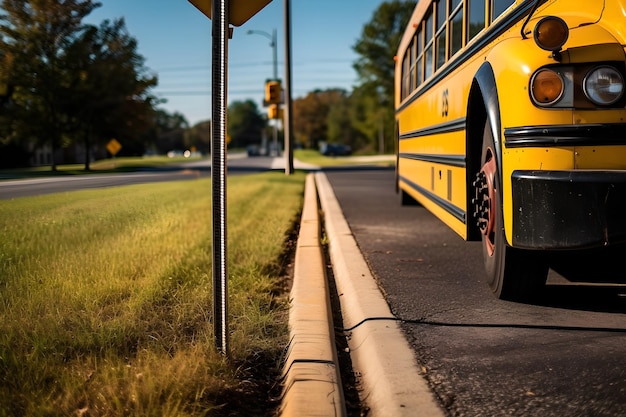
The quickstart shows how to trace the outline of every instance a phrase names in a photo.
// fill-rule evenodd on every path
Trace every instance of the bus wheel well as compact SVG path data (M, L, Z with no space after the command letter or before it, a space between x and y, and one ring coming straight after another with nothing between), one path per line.
M467 107L466 130L466 172L467 196L468 206L466 209L467 217L466 221L467 233L467 240L472 241L481 241L481 233L477 225L477 221L472 214L471 201L474 191L472 184L476 175L480 170L482 146L483 132L487 115L486 105L477 81L474 79L470 92Z

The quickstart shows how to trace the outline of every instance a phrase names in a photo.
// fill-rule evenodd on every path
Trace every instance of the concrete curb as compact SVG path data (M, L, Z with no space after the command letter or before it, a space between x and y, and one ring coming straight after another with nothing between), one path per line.
M304 202L299 235L296 248L294 271L294 280L290 296L290 306L289 323L291 338L283 368L283 393L280 412L281 417L331 416L343 417L347 415L341 382L337 356L335 348L333 324L329 293L325 271L325 265L320 240L320 224L317 195L313 174L309 174L306 179Z
M325 228L329 241L330 256L340 300L344 326L347 330L353 368L356 374L360 376L362 388L360 392L361 399L370 409L367 417L393 417L416 416L441 417L445 416L425 380L420 374L414 354L380 290L358 246L346 221L326 175L322 172L314 173L325 222Z

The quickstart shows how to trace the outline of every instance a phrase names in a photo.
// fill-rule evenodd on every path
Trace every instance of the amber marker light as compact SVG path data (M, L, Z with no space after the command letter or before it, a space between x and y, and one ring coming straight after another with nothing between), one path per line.
M548 16L541 19L536 25L533 32L533 36L536 44L541 48L548 51L556 52L560 51L562 47L567 41L569 34L569 30L564 20L555 16Z
M535 73L531 80L531 95L533 100L537 105L544 106L550 105L558 101L562 96L564 88L564 83L562 77L556 72L550 69L543 68Z

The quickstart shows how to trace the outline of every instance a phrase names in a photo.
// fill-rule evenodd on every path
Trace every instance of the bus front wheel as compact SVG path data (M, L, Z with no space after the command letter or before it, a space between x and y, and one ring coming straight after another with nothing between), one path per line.
M545 284L547 278L548 266L541 258L541 253L516 249L507 245L505 236L502 207L502 191L495 145L490 123L486 121L483 133L483 140L481 156L481 168L474 181L475 196L473 200L474 215L481 233L482 247L487 283L495 295L500 299L517 300L524 300L533 297Z

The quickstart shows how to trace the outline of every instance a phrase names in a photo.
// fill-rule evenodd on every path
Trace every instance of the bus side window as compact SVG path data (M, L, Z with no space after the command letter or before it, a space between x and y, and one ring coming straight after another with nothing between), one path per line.
M450 15L451 15L449 24L450 40L450 56L452 56L462 48L463 42L462 28L463 26L463 2L460 0L455 0Z
M469 17L467 27L467 40L468 42L481 31L485 28L485 0L468 0L469 5L468 10Z
M423 32L421 24L416 35L416 41L417 47L416 54L417 58L416 67L416 86L418 86L422 83L423 79Z
M434 42L433 39L434 35L433 28L434 24L433 19L433 13L431 8L425 22L425 51L424 55L425 63L424 76L424 80L428 79L432 75L433 71Z
M447 22L446 0L437 0L436 6L437 26L435 27L436 35L435 34L436 44L435 48L436 52L436 69L440 68L447 60L446 51L447 40L446 35L446 20Z
M401 81L402 79L401 92L401 100L405 99L409 95L410 91L409 86L410 88L410 82L409 78L410 76L409 57L409 53L410 49L408 49L403 58L402 65L402 76Z
M492 0L492 15L491 20L492 22L511 6L515 1L516 0Z
M416 41L417 39L415 35L409 49L410 53L410 83L409 92L411 92L417 88L416 79Z

